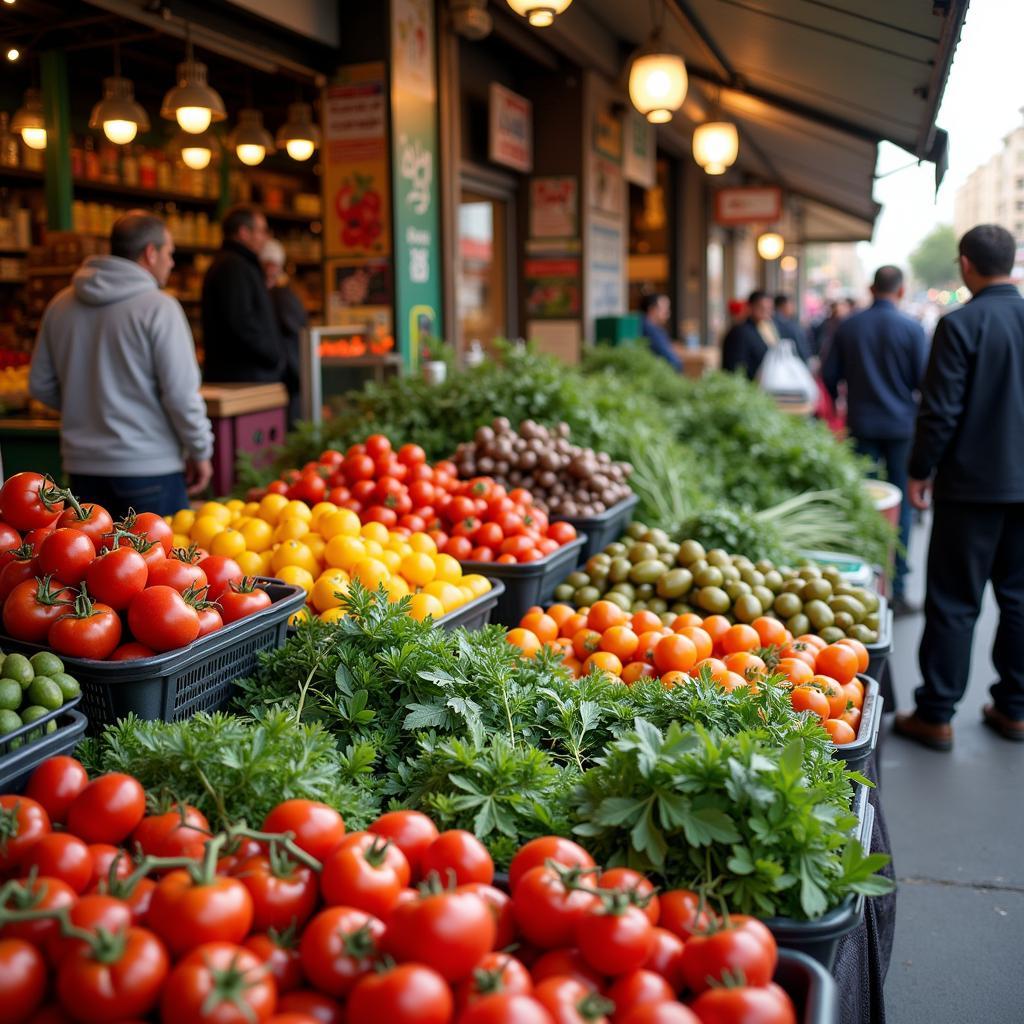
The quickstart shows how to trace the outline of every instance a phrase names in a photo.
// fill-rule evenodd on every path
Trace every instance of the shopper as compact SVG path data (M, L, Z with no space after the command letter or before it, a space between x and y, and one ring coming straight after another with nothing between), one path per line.
M1016 251L1013 236L1000 226L982 225L969 230L959 242L959 268L973 299L939 321L925 377L910 464L909 496L916 508L934 507L928 562L925 628L919 652L922 685L915 691L916 709L911 715L896 715L895 731L936 749L950 749L953 737L951 721L970 674L973 633L986 583L991 579L1001 614L991 658L1000 678L991 689L993 703L985 707L983 721L1005 738L1024 741L1024 515L1024 300L1010 279Z
M817 324L812 333L812 354L822 360L826 357L836 331L841 323L850 315L852 307L849 301L845 299L839 299L829 303L829 311L827 317Z
M667 328L671 318L671 303L669 297L662 293L653 293L642 296L640 305L643 316L642 333L647 340L653 353L670 363L677 372L681 372L683 368L682 361L673 349Z
M290 429L301 417L300 383L300 352L301 336L308 323L308 316L300 298L290 286L284 269L286 257L282 244L277 239L270 239L264 244L259 257L274 309L277 325L285 350L285 384L289 394L288 423Z
M267 220L258 207L243 204L230 208L223 220L223 245L205 275L202 292L202 314L205 380L213 382L284 382L286 374L286 355L258 256L268 238Z
M200 377L191 330L179 302L162 292L174 263L174 242L161 219L143 211L129 211L115 222L110 239L111 255L89 257L74 275L71 285L55 297L44 314L31 365L30 390L34 398L61 411L61 447L63 467L78 497L102 505L117 518L131 509L170 514L188 505L187 495L203 492L211 477L212 431L199 390Z
M885 469L886 478L903 493L899 525L900 548L897 552L893 588L893 607L897 616L916 611L905 599L905 581L908 570L906 555L913 513L907 491L907 471L917 411L917 398L928 357L928 347L922 326L896 308L904 294L903 272L896 266L882 266L876 271L871 289L874 299L872 306L847 318L839 325L822 367L822 378L833 401L837 401L841 382L846 386L847 427L857 450Z
M791 296L787 294L781 293L774 296L774 311L773 320L779 337L793 340L797 352L805 362L811 357L811 353L806 331L800 323L796 306Z
M772 298L766 292L758 290L751 293L748 299L746 319L732 327L725 336L722 347L722 368L727 371L743 371L750 380L755 378L769 347L779 343L779 334L773 319L774 305Z

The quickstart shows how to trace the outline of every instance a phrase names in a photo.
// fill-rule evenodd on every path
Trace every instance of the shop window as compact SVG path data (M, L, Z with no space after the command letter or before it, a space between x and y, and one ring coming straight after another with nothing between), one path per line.
M638 309L641 295L653 292L673 293L670 284L671 219L670 212L670 177L668 160L658 159L655 184L650 189L631 184L629 188L629 246L628 253L629 309Z
M461 345L465 348L477 340L486 348L496 339L507 336L508 278L506 221L508 210L504 200L463 191L459 208L458 231L457 306Z

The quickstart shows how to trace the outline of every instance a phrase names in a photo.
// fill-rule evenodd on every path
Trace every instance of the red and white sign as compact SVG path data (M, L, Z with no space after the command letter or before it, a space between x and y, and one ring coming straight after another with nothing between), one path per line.
M740 187L719 189L715 195L715 221L722 225L734 225L764 223L778 220L782 213L782 189L775 186L764 187Z
M532 170L532 105L530 101L493 81L490 86L490 108L489 157L491 161L528 173Z

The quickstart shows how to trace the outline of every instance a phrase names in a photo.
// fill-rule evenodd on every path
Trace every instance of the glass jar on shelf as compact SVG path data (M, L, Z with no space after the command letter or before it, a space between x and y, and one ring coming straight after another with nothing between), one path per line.
M19 145L17 136L9 130L9 116L7 112L0 112L0 167L9 168L17 168L19 164Z

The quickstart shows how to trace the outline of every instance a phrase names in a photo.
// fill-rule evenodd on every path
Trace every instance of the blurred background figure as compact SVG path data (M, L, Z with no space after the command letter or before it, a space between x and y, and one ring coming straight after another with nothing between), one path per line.
M808 339L807 332L800 323L797 309L792 296L781 293L774 297L774 314L773 319L780 338L788 338L794 340L798 354L807 362L813 354Z
M642 333L648 341L652 352L670 363L678 373L683 369L681 361L673 349L667 328L671 315L671 304L668 296L661 293L653 293L642 296L640 306L643 317Z
M302 332L308 324L307 313L299 297L289 284L284 268L286 257L282 244L275 239L269 239L262 247L259 258L275 315L278 332L284 347L285 365L283 381L289 393L288 421L289 429L301 418L300 395L299 349Z

